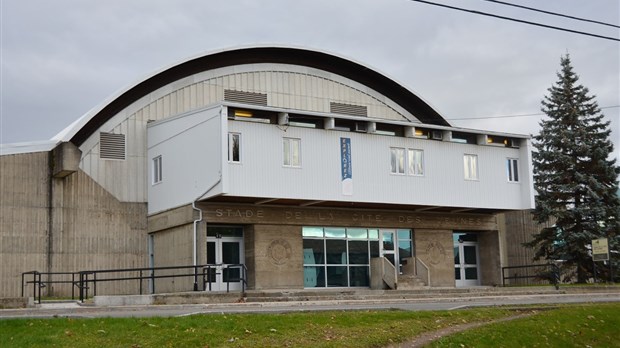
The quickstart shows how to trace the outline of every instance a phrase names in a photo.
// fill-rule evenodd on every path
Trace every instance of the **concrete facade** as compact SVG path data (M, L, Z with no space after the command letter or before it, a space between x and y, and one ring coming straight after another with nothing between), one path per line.
M428 286L439 287L451 287L455 286L454 268L454 262L452 230L438 229L415 229L414 231L416 250L416 254L429 269L431 282ZM486 268L486 264L482 267Z
M36 270L40 272L74 272L93 269L110 269L144 267L146 263L146 203L120 203L80 169L67 175L66 170L56 170L54 151L0 156L0 189L2 193L0 200L0 264L0 297L21 296L21 273ZM125 284L102 283L98 290L110 293L133 293L137 287ZM71 284L52 284L43 289L45 295L66 296L71 294ZM61 177L53 176L64 171L65 175ZM65 157L60 163L71 161Z

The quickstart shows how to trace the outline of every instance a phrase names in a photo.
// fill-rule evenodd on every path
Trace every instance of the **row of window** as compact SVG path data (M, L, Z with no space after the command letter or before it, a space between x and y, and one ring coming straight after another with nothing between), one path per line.
M293 138L283 138L283 166L290 167L301 167L301 139ZM241 153L240 149L241 143L241 134L237 133L229 133L228 138L228 161L232 163L241 163Z
M391 147L390 150L390 168L392 174L419 176L424 176L424 151L419 149ZM301 139L295 138L283 138L283 166L288 167L301 167ZM228 133L228 161L232 163L241 163L241 133ZM479 176L478 169L478 156L473 154L464 154L463 160L464 180L478 180ZM519 182L518 159L511 158L507 158L506 163L506 174L508 182ZM153 184L159 183L163 180L162 160L162 156L158 156L153 159Z
M424 151L419 149L399 148L394 147L390 149L391 174L396 174L416 176L424 176ZM467 180L478 180L479 176L478 171L478 156L473 154L464 154L463 160L464 178ZM507 170L506 174L508 182L519 182L518 167L518 159L510 158L506 158L506 164Z

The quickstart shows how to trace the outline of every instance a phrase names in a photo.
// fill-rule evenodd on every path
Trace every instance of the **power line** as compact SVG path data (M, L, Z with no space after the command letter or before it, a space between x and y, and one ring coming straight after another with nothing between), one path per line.
M442 7L465 12L486 16L492 17L505 20L511 21L552 29L569 32L577 34L600 38L603 39L616 41L620 42L620 39L612 37L604 36L596 34L585 32L559 27L552 26L540 23L527 21L510 17L501 16L495 14L462 8L433 2L422 0L409 0L409 1L422 3L430 5Z
M529 10L533 11L547 14L566 18L593 23L608 26L618 28L620 28L620 26L613 24L603 22L594 20L566 15L558 13L534 8L516 4L514 4L502 1L492 0L482 0L484 1L515 7Z
M458 118L446 118L444 119L450 121L467 120L476 120L489 119L508 118L529 117L547 115L544 113L533 113L531 114L526 114L508 115L504 115L488 116L480 117ZM601 109L620 108L620 105L614 105L610 106L600 107L598 108Z

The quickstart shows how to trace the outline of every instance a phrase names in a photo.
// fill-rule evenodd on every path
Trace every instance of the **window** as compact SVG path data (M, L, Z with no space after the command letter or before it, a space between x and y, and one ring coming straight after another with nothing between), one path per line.
M240 140L241 134L237 133L229 133L228 136L228 161L234 163L239 163L241 162L240 155Z
M283 165L289 167L301 167L301 151L300 147L301 140L292 138L283 138Z
M408 174L411 175L420 176L424 175L423 155L423 151L421 150L408 149Z
M478 172L477 155L468 154L464 154L464 178L467 180L478 180Z
M509 182L519 182L519 180L518 159L508 158L506 162L507 170L507 177Z
M396 174L404 174L405 172L405 157L404 155L405 149L401 148L392 148L390 149L391 153L391 157L390 155L391 163L391 173Z
M153 180L153 184L156 184L161 182L163 178L162 161L162 157L161 155L154 158L153 159L153 177L152 175Z
M391 173L396 174L405 174L405 169L407 175L421 176L424 175L423 150L398 148L391 148L390 158L391 162Z
M302 226L303 245L304 287L309 288L342 287L370 287L370 259L380 256L380 231L376 229L360 227L316 227ZM414 257L413 238L413 230L399 229L397 233L397 244L401 262L403 258Z

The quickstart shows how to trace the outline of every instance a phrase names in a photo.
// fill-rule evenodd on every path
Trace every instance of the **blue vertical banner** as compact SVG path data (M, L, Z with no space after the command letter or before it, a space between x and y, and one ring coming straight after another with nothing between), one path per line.
M353 195L352 167L351 156L351 142L350 138L340 138L341 167L342 193L343 195L347 195L349 196Z

